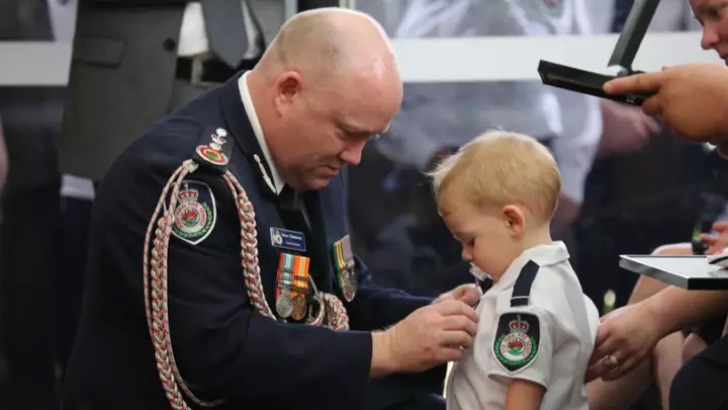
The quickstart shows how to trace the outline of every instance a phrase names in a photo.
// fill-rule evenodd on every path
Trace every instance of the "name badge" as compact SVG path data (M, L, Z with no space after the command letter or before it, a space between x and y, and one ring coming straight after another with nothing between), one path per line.
M271 245L275 247L301 252L306 252L306 244L305 235L301 232L277 228L270 228L271 241Z

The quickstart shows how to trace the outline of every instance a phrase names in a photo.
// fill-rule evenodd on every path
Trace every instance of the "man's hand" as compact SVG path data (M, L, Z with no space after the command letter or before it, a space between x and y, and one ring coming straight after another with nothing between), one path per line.
M394 372L420 372L451 361L459 361L462 357L464 348L471 348L478 326L478 318L474 310L462 302L452 300L420 308L392 327L382 332L373 333L373 346L371 376L375 377Z
M626 374L641 362L654 348L661 336L654 316L649 310L648 306L642 302L621 308L602 318L590 364L586 376L587 382L599 377L607 381L616 379Z
M665 69L659 72L633 75L611 80L604 85L604 91L610 94L633 93L655 94L644 101L642 108L647 115L656 115L675 132L678 137L693 142L708 142L717 146L722 156L728 154L728 82L728 68L720 65L703 63L682 65Z
M600 156L607 156L613 154L636 151L644 147L649 141L650 137L660 131L660 124L652 118L641 112L639 108L630 106L607 100L602 100L600 104L603 118L603 134L600 142L599 153Z
M701 239L709 246L705 253L708 255L716 254L722 252L726 248L728 248L728 222L720 222L720 221L713 224L712 229L718 233L718 235L710 234L702 234Z
M452 290L441 295L432 302L435 304L453 300L460 301L471 307L475 307L478 303L482 295L482 290L474 284L465 284L459 286Z

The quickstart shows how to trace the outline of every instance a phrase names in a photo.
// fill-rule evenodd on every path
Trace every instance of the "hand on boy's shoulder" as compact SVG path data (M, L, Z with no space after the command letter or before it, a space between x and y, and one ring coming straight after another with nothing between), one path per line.
M483 293L481 289L474 284L465 284L459 286L452 290L441 295L433 301L433 304L451 300L458 300L474 308L478 303Z

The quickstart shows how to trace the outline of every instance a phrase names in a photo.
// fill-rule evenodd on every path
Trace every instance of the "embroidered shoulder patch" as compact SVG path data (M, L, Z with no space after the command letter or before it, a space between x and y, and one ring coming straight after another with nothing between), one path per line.
M509 312L501 315L499 319L498 325L493 344L493 352L497 360L503 367L507 371L513 373L526 367L532 363L537 356L540 345L540 325L539 318L534 314L522 312Z
M178 200L174 214L174 223L172 229L173 235L180 239L193 245L197 245L207 238L214 228L216 221L216 211L215 200L211 188L204 182L192 180L184 180L181 186L178 195Z

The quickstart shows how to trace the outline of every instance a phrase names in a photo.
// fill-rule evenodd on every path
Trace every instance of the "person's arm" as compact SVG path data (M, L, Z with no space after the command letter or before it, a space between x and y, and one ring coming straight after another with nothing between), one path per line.
M728 309L728 291L702 291L688 290L672 286L644 301L649 315L658 327L657 332L661 337L703 322L707 318L724 314Z
M413 296L401 290L381 286L373 282L369 268L356 256L356 268L358 272L360 284L356 297L351 303L345 304L350 317L352 326L357 329L383 329L403 319L415 310L431 303L434 299L427 297L419 297Z
M540 409L542 400L546 390L542 385L525 380L515 379L510 384L508 388L504 410L536 410Z
M724 314L728 309L728 291L706 291L688 290L672 286L641 302L623 307L604 317L599 328L590 367L586 376L587 382L599 376L608 381L622 377L636 366L649 354L660 339L670 334L697 324L708 318ZM612 355L616 361L617 366L604 359Z

